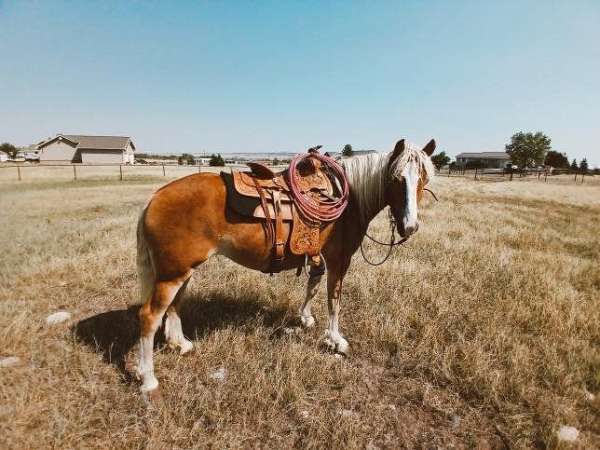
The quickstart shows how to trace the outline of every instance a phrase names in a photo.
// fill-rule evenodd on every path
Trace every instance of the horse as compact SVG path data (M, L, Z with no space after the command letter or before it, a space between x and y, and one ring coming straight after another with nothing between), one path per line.
M168 346L185 354L193 349L193 343L184 336L178 312L184 291L195 269L214 255L222 255L247 268L267 271L270 264L272 247L261 221L240 216L227 207L227 190L222 176L215 173L200 173L175 180L158 189L147 202L140 215L137 228L137 270L141 307L139 311L139 361L134 371L141 382L141 392L148 395L158 392L159 383L154 373L153 354L154 337L165 315L164 332ZM311 301L315 295L323 274L327 272L328 324L323 341L330 350L347 356L350 345L340 332L339 321L342 282L350 264L352 256L359 247L371 220L386 206L390 207L400 236L406 239L418 230L418 205L426 185L435 173L430 157L437 146L433 139L422 149L407 145L404 140L399 140L391 153L375 153L347 158L341 161L349 186L349 200L346 208L338 219L325 225L319 234L324 268L311 264L304 301L299 310L300 322L305 329L315 326L315 320L311 312ZM298 269L304 262L304 257L292 254L287 248L281 263L283 270ZM289 223L283 231L289 236Z

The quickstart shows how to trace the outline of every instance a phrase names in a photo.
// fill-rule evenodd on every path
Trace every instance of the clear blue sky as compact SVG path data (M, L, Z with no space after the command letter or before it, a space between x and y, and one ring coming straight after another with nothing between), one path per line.
M0 140L25 145L57 133L132 135L140 150L153 152L246 151L298 151L319 143L333 151L350 142L355 148L390 149L399 136L421 144L435 136L441 148L453 155L462 151L499 151L515 131L543 131L551 137L553 148L600 165L600 1L472 1L390 2L262 1L222 2L0 1Z

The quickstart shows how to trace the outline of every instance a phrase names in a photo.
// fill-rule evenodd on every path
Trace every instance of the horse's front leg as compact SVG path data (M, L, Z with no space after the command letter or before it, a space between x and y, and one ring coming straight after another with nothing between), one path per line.
M309 271L309 276L307 284L305 299L303 304L299 310L300 319L301 323L304 328L309 328L314 327L315 321L311 311L311 302L317 293L323 275L325 270L325 265L322 259L321 260L320 265L315 265L311 264Z
M346 339L339 333L339 321L340 303L343 278L348 267L348 263L342 264L328 264L327 275L328 307L329 318L328 323L328 327L325 333L325 344L331 350L343 355L347 355L349 351L349 345Z

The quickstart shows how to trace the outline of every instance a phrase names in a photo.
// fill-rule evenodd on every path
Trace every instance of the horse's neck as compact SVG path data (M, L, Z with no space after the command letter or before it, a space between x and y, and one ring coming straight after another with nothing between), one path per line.
M354 157L343 164L349 178L350 188L351 189L350 196L355 202L355 215L352 219L366 229L371 220L386 206L383 192L384 188L383 183L383 178L387 169L387 154L375 154L371 155Z
M384 197L380 205L371 206L368 211L362 211L361 206L351 192L349 204L347 210L347 212L353 223L360 225L360 230L362 237L365 234L370 224L381 211L388 205Z

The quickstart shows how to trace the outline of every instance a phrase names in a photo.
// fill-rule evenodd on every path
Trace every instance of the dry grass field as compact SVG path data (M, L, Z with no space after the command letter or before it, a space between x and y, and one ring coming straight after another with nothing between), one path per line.
M157 344L156 373L162 384L163 402L148 409L138 392L138 386L124 371L123 358L135 341L137 329L135 299L135 228L138 212L152 190L164 182L163 176L140 176L129 181L90 179L75 181L48 176L16 182L13 174L0 173L0 357L19 356L18 364L0 368L0 447L8 449L71 448L293 448L481 448L600 448L600 180L589 178L583 186L555 180L547 184L534 180L494 183L440 177L432 184L441 202L424 201L421 230L382 267L372 268L357 254L345 283L341 324L353 352L346 359L327 353L320 344L326 318L323 285L314 305L317 327L307 332L295 333L295 312L303 296L306 278L287 273L272 277L247 270L221 258L213 258L193 276L183 317L185 333L195 341L195 352L182 357ZM562 424L578 428L580 435L574 444L559 444L555 435ZM46 316L61 309L72 313L70 321L47 326ZM382 215L371 229L382 238L387 226ZM370 247L369 255L380 257L384 250Z

